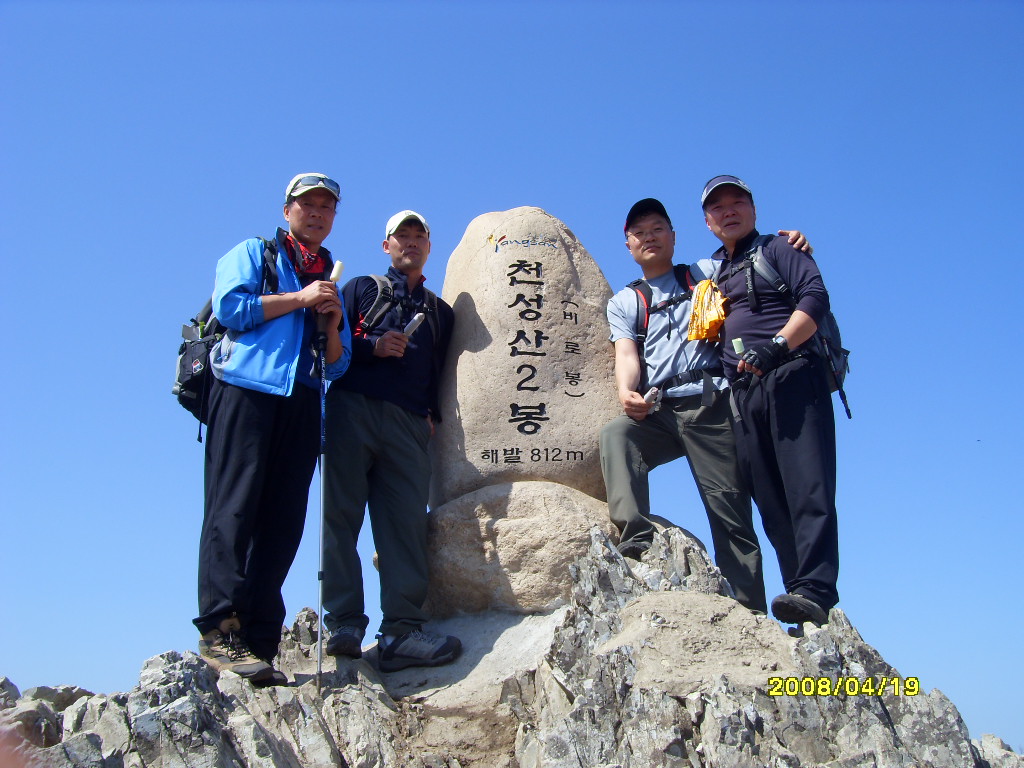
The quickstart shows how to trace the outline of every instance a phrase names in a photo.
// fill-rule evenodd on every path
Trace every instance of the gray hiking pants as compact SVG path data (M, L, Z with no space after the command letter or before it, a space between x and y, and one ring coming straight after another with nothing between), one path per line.
M362 571L356 545L367 505L379 564L382 616L381 633L398 635L418 628L429 619L422 609L428 585L426 512L430 474L428 451L430 427L425 418L389 402L370 398L332 386L327 395L327 442L324 505L324 593L325 623L330 631L342 626L355 626L365 630L368 620L364 610Z
M651 469L681 457L686 456L708 516L717 565L732 586L740 603L754 610L766 611L761 554L752 520L751 501L739 472L731 423L728 391L719 391L711 406L701 406L701 395L665 400L660 410L639 421L620 414L602 429L600 439L601 459L611 519L620 530L622 542L651 542L655 527L651 524L648 474Z

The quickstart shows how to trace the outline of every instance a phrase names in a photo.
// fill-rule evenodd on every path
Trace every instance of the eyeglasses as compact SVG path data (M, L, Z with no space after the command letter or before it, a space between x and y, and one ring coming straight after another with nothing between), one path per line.
M335 196L340 198L340 187L337 182L327 177L319 176L305 176L295 180L288 192L289 197L293 195L295 190L300 187L322 187L333 193Z
M638 241L642 242L647 239L647 236L660 237L666 233L670 229L662 226L656 226L647 231L642 230L638 231L628 231L627 236L635 238Z

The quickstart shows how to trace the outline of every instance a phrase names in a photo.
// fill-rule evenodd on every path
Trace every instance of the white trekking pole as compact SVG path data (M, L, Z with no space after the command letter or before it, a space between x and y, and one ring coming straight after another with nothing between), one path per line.
M320 370L320 448L318 460L320 487L319 557L318 562L318 607L316 688L318 696L321 692L323 635L323 594L324 526L324 515L326 432L326 357L327 335L325 325L325 319L321 316L318 320L318 329L316 337L316 346L319 354ZM343 262L335 262L329 280L336 284L340 279L344 269Z

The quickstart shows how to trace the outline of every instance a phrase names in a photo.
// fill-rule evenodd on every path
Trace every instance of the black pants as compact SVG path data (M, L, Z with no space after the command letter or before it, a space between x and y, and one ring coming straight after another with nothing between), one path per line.
M199 550L199 615L193 622L202 634L214 628L225 618L237 613L245 638L256 655L271 660L276 654L286 613L281 588L298 549L304 526L309 487L319 450L319 393L299 384L288 397L262 393L214 380L210 396L210 410L205 453L205 510Z
M784 364L761 379L756 378L746 387L741 381L734 384L733 394L740 418L735 424L738 459L760 513L766 534L776 551L786 592L807 596L827 610L838 602L837 582L839 562L837 517L835 505L836 473L835 428L831 397L822 365L816 357L801 357Z

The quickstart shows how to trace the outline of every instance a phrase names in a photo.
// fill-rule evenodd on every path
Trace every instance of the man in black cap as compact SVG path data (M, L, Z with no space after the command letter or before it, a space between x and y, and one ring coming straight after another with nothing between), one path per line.
M717 345L712 341L687 339L692 305L690 292L696 282L710 278L715 265L707 258L689 267L673 267L675 236L667 211L659 201L649 197L636 203L627 214L625 226L626 247L643 272L643 279L635 281L610 299L607 311L615 353L615 382L623 413L601 429L601 457L611 518L621 532L619 551L637 560L652 543L655 528L650 519L648 471L685 455L695 479L709 519L717 563L743 605L760 612L767 612L761 566L761 555L752 521L750 498L737 467L726 386ZM806 244L798 231L790 234L795 243ZM651 387L658 392L645 399Z
M701 200L708 228L724 244L713 256L723 260L716 280L727 301L722 360L733 390L737 447L740 463L762 517L764 529L777 553L786 593L772 600L772 614L785 623L826 623L829 611L838 601L838 538L835 502L836 474L835 426L825 364L811 340L829 309L829 298L815 261L780 238L761 237L755 228L756 212L750 188L736 176L722 175L706 183ZM781 293L754 268L750 257L761 254L790 290Z

